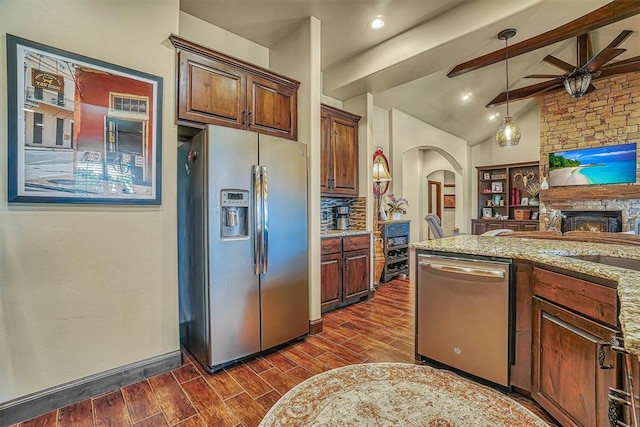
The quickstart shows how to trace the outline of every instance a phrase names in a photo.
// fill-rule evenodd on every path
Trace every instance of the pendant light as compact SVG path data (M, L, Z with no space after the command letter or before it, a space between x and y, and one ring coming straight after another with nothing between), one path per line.
M500 40L505 40L505 45L506 83L506 114L501 125L496 134L496 141L499 145L501 147L513 146L518 144L521 136L520 131L513 121L512 117L509 114L509 82L508 59L508 40L516 34L516 30L512 28L510 29L506 29L497 34Z

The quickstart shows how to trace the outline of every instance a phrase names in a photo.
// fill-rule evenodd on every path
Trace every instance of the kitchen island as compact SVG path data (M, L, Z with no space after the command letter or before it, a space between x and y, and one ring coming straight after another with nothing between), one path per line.
M488 349L493 349L496 345L484 339L494 313L478 310L497 297L473 285L461 291L464 278L478 273L497 274L484 269L487 263L502 261L512 263L510 293L509 385L518 391L531 396L562 425L605 426L614 418L630 425L629 405L620 404L620 399L631 387L627 382L630 377L636 386L640 380L640 252L639 246L583 242L555 239L461 235L410 244L415 249L416 305L416 359L439 362L478 375L457 365L463 360L467 343L461 340L466 336L482 337ZM437 297L447 313L462 308L464 314L482 312L481 316L460 324L455 315L446 324L420 306ZM423 339L433 327L434 322L451 337L453 345L444 345L444 354L448 357L433 356L435 340ZM456 260L462 267L445 267L434 264L440 256ZM490 352L481 346L472 359L491 361ZM443 293L459 300L454 302L442 298ZM487 278L476 278L477 284L486 283Z
M617 292L620 306L619 320L623 335L625 348L629 353L640 356L640 271L606 265L599 263L586 261L570 257L572 255L602 255L640 260L640 247L620 245L554 240L507 237L461 235L410 244L416 251L427 250L445 252L526 260L536 263L610 280L617 282Z

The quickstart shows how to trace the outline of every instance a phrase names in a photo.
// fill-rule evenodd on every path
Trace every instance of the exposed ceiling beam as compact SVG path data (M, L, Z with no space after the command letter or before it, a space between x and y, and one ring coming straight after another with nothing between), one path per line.
M596 10L557 28L508 47L510 58L524 54L555 43L579 36L599 28L630 17L640 13L640 1L630 0L616 0ZM448 73L448 77L453 77L503 61L506 57L504 48L485 55L457 65Z

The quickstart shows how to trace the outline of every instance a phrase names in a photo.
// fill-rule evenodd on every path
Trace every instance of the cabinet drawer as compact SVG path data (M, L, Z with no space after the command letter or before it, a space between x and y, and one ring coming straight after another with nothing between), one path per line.
M534 268L534 294L597 320L613 326L617 325L617 296L616 289L606 286L550 271L539 268Z
M334 253L338 253L342 251L342 238L331 238L327 239L321 239L321 255L331 254Z
M396 223L394 224L389 224L386 226L385 237L403 236L409 234L409 223Z
M343 239L343 249L346 253L346 251L352 251L356 250L369 249L370 245L370 236L366 235L365 236L361 236L347 237Z

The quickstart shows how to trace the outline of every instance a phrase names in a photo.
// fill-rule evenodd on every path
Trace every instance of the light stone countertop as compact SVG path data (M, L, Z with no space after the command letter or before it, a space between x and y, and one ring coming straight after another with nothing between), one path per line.
M371 234L373 232L362 229L351 229L349 230L330 230L325 232L321 232L321 239L329 238L346 237Z
M620 305L619 319L624 339L625 350L640 357L640 271L631 270L567 257L562 255L604 255L623 258L640 259L640 247L626 245L604 244L542 239L531 239L512 237L499 237L468 235L461 235L409 244L417 250L431 250L444 252L508 258L526 260L593 276L612 280L618 283L617 289Z

